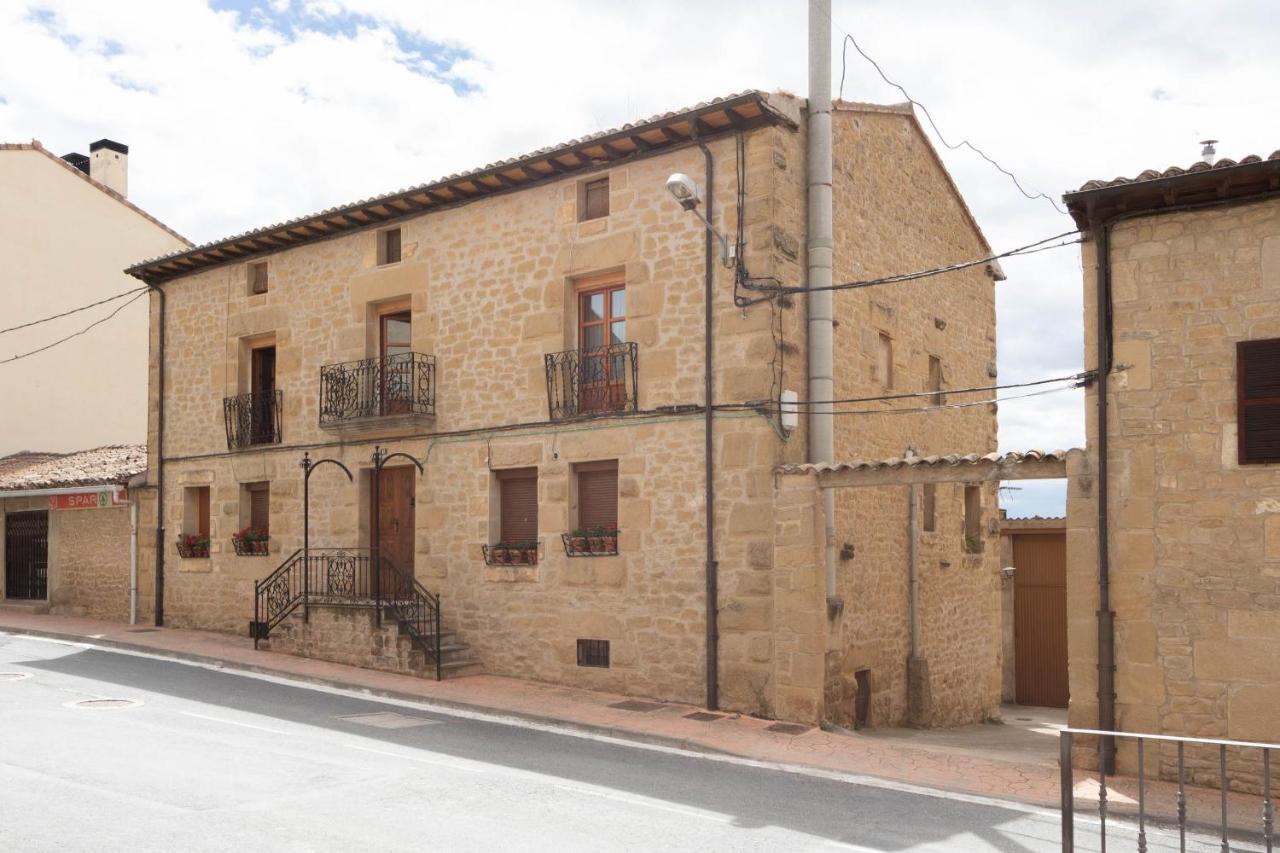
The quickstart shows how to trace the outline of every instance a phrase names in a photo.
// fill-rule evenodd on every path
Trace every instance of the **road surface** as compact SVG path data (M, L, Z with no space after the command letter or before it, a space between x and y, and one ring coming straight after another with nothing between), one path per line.
M0 850L9 851L500 851L1050 851L1058 849L1058 816L1046 811L866 781L852 781L643 746L520 723L365 697L359 694L112 650L0 634ZM1132 832L1116 832L1112 849L1133 849ZM1151 849L1176 849L1164 836Z

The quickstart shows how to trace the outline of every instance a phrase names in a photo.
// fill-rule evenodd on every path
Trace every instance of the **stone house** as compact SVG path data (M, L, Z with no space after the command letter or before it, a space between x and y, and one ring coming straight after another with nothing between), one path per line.
M805 283L805 102L753 91L700 104L435 181L138 263L128 271L153 287L150 470L160 488L159 553L144 548L144 599L167 624L255 634L276 648L401 671L473 670L702 704L716 683L719 707L807 722L852 720L859 700L871 725L905 720L905 503L868 494L840 502L835 525L843 543L837 601L826 597L820 500L814 482L777 476L777 466L806 460L806 414L790 423L778 401L806 385L806 299L766 288ZM871 277L991 255L990 248L909 108L840 103L834 108L836 281ZM837 293L837 397L851 399L990 384L995 369L993 266L949 275L945 289L923 282ZM973 490L939 486L926 548L934 576L923 607L926 629L937 648L933 725L981 719L998 712L1000 682L998 547L982 547L989 529L965 515L995 517L995 483ZM878 399L837 420L837 451L843 455L995 446L995 411L985 406L925 415L893 413L895 402ZM673 172L696 176L701 211L726 239L721 251L664 187ZM388 598L414 602L410 610L344 606ZM309 549L303 548L303 498L309 503ZM416 650L409 637L439 636Z
M1087 396L1089 462L1067 510L1071 721L1075 726L1271 742L1280 741L1280 671L1276 652L1280 634L1280 340L1280 158L1280 151L1265 159L1254 156L1089 183L1064 198L1087 239L1083 246L1086 365L1104 369ZM1121 745L1120 768L1132 771L1134 756ZM1161 771L1172 772L1173 756L1161 753ZM1216 764L1204 768L1205 781L1216 782Z
M53 155L38 142L0 145L0 256L3 260L4 284L0 289L0 317L5 328L54 315L139 288L121 269L138 258L188 247L190 242L128 200L129 146L104 138L90 144L88 154ZM0 455L38 449L62 453L105 445L146 440L148 332L146 300L140 292L61 319L5 333L0 359L23 355L0 370L0 418ZM46 350L47 343L67 337L110 315L110 321Z
M21 452L0 457L0 519L4 532L4 547L0 551L0 597L6 604L30 607L37 611L124 621L137 614L130 594L136 587L138 505L147 455L145 445L109 446L66 454Z

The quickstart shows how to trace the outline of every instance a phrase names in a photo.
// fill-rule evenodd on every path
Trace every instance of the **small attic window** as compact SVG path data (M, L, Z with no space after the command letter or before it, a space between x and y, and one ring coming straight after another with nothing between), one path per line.
M384 265L397 263L401 261L401 229L397 227L378 232L378 265Z
M247 282L250 295L259 295L267 293L269 288L268 279L268 264L265 260L247 264Z
M584 181L581 185L579 211L579 221L585 221L607 217L609 213L609 179L607 175L600 178Z

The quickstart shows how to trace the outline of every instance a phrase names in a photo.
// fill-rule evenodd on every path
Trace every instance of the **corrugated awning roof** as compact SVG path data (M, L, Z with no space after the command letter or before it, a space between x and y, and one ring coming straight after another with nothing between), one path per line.
M130 479L147 469L147 449L145 445L110 445L89 450L60 454L21 452L0 458L0 492L107 485L126 485Z
M1265 158L1251 154L1238 161L1224 157L1211 164L1199 161L1186 168L1171 167L1161 171L1149 169L1132 178L1118 177L1109 180L1091 179L1075 191L1064 194L1063 198L1078 226L1083 228L1121 214L1158 210L1162 208L1220 200L1246 199L1266 193L1280 191L1280 149Z
M723 133L769 125L798 126L799 99L749 90L576 139L430 182L311 214L142 262L125 271L147 283L159 283L214 266L237 261L525 187L692 143L695 138L707 138Z

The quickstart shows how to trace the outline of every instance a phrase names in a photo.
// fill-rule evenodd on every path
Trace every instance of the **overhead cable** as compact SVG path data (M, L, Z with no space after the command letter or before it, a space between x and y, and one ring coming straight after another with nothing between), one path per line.
M48 350L82 335L88 332L95 327L113 318L144 295L147 287L133 297L118 307L109 314L91 323L80 330L58 340L33 350L4 359L0 359L0 365L10 363Z
M72 315L111 302L129 295L149 289L149 286L137 287L94 302L60 313L4 329L0 329L0 334L8 333Z

